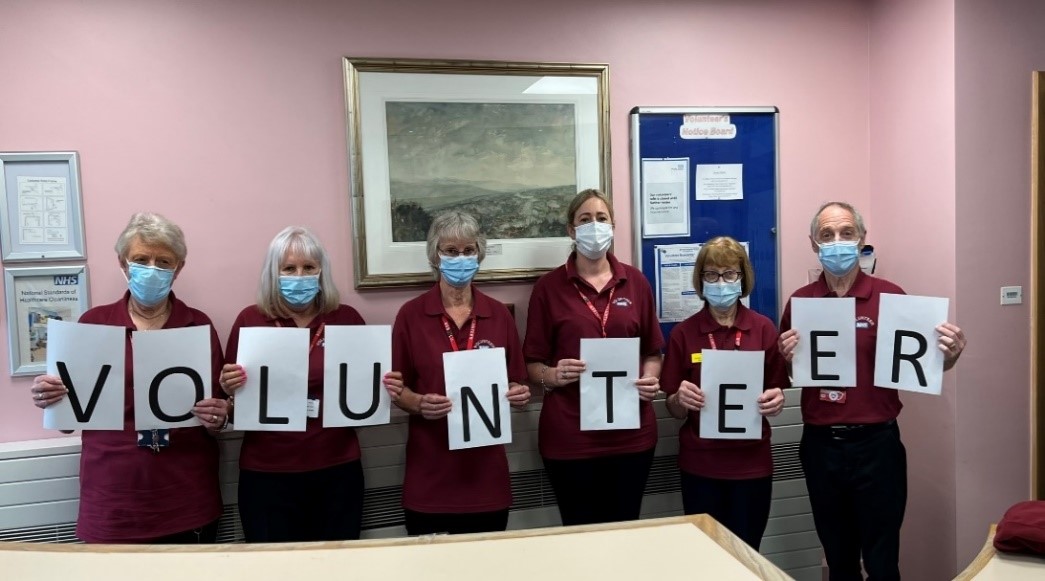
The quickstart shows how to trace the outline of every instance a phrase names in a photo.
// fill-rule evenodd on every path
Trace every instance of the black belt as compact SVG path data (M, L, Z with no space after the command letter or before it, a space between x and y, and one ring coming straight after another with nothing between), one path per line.
M868 424L815 425L807 424L804 427L812 433L823 436L827 436L835 440L855 440L865 438L877 433L888 429L896 425L896 419L885 422Z

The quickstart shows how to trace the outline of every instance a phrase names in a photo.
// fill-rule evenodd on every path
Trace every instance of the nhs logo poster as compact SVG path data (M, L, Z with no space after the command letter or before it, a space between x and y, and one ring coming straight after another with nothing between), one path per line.
M62 267L39 267L5 268L5 280L7 291L7 313L11 320L9 325L16 330L16 336L11 337L10 349L11 373L15 375L31 375L45 372L47 356L47 325L50 320L76 322L89 307L86 266L66 266Z

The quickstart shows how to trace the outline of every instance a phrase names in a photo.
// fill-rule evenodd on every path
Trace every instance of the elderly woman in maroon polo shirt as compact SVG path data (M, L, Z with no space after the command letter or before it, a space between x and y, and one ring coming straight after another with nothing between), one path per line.
M662 349L664 345L649 284L639 271L618 261L609 250L613 239L613 208L608 198L600 191L591 189L580 192L568 206L566 232L575 242L575 249L564 265L543 276L535 285L530 299L524 351L531 383L544 387L545 395L539 423L539 447L564 525L583 524L637 519L657 440L656 420L650 403L658 392ZM611 338L640 337L641 377L634 382L641 400L640 429L581 431L579 378L587 365L579 359L581 338Z
M426 293L402 305L393 328L393 371L386 376L385 385L396 405L411 414L406 451L403 503L408 534L445 533L451 534L505 530L512 499L507 458L503 445L449 451L447 415L452 407L444 383L443 353L464 349L504 347L506 353L509 388L505 396L513 407L525 406L531 394L525 383L526 371L515 322L505 306L475 288L472 281L486 253L486 240L473 216L453 210L435 217L427 236L428 260L439 281Z
M324 428L318 413L309 414L304 432L279 432L249 431L245 433L240 455L240 473L238 498L241 521L247 542L278 542L348 540L359 539L361 530L364 484L359 442L353 427ZM231 396L246 383L244 368L236 363L240 330L244 327L296 327L309 329L308 398L319 410L324 388L324 331L327 325L364 325L364 320L354 308L340 303L340 296L334 283L327 252L317 237L305 227L291 226L278 233L270 243L260 276L256 303L243 309L234 322L227 346L227 358L221 374L221 387Z
M124 430L88 430L83 432L80 465L80 497L76 536L88 543L195 543L214 542L222 506L218 478L218 448L214 435L227 424L226 401L216 396L198 401L192 410L201 426L138 432L134 431L132 331L209 326L214 390L222 360L220 343L209 318L175 297L170 287L184 266L187 250L182 229L167 219L155 213L137 213L132 218L117 240L115 250L129 289L119 301L87 310L78 322L126 327ZM58 376L42 375L35 378L31 390L36 407L44 408L61 400L68 391Z
M757 551L768 521L771 503L773 467L769 424L765 417L780 414L784 403L783 389L790 386L786 364L777 347L777 330L770 319L744 306L739 299L750 294L755 282L753 267L743 246L731 237L718 237L707 242L698 253L692 282L699 297L705 301L704 308L674 327L671 334L661 376L668 409L674 417L686 420L679 433L679 462L684 512L688 514L707 513L723 524ZM759 413L763 415L761 440L704 439L700 437L700 413L706 397L700 386L702 351L714 349L764 351L764 390L758 401Z

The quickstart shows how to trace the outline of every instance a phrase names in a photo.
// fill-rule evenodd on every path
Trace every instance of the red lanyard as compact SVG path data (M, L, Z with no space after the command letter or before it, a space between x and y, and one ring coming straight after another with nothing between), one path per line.
M739 350L741 342L741 331L737 330L735 337L734 346L734 350ZM717 350L716 342L712 333L708 333L708 339L712 350Z
M447 317L443 314L442 321L451 347L454 352L459 351L459 347ZM472 350L474 345L474 340L477 322L477 317L473 317L466 346L466 350Z
M325 323L322 323L314 337L312 339L309 348L309 352L310 354L323 338L325 327ZM282 329L283 325L279 320L275 321L275 326Z
M611 288L605 310L600 314L591 301L581 290L576 283L572 283L580 297L599 323L603 339L607 337L607 324L615 290L615 287Z

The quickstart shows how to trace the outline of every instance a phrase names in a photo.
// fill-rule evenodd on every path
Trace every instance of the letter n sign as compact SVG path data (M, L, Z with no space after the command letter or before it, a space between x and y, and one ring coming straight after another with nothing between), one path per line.
M443 362L446 393L453 405L447 418L449 449L453 450L511 443L511 413L507 398L508 382L504 348L492 348L443 353Z

